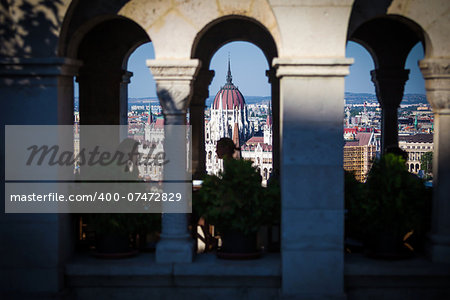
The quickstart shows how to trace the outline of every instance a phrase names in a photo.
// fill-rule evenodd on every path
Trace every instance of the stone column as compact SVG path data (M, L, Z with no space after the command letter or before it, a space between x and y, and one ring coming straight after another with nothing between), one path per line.
M133 73L128 71L123 70L122 80L120 84L120 125L127 125L128 123L128 85L131 81L130 79L133 75ZM128 137L128 130L127 126L121 126L120 131L120 140L122 140Z
M200 65L200 61L195 59L189 60L155 60L147 60L147 64L151 71L157 84L157 92L163 111L165 127L165 141L164 150L170 162L164 166L164 181L175 180L180 181L184 181L192 180L191 175L186 173L187 158L185 137L181 135L174 125L186 125L186 112L192 93L192 86L195 76L199 69ZM194 252L193 241L188 231L187 214L183 213L165 213L162 218L162 226L161 239L156 248L156 261L162 263L192 262ZM193 192L185 190L186 194Z
M122 77L122 81L120 83L120 125L127 125L128 123L128 84L132 81L130 80L134 73L127 71L124 70L123 73Z
M343 58L277 58L272 62L280 81L280 112L281 124L280 133L281 153L280 170L282 205L281 241L282 263L282 292L284 296L301 299L344 299L344 253L343 248L344 226L343 129L342 123L344 108L344 76L349 73L348 67L354 60Z
M73 251L75 237L71 231L71 214L9 214L1 213L0 218L0 240L4 242L0 249L0 255L2 259L0 265L0 276L3 280L0 289L3 293L18 292L30 298L46 297L52 298L64 288L64 263ZM2 179L0 185L0 205L4 208L5 194L5 136L4 125L72 125L74 120L73 109L73 79L81 63L75 60L58 57L36 58L22 58L16 57L8 59L4 58L0 60L0 122L2 129L0 133L0 160ZM29 252L33 248L33 255Z
M399 69L377 69L371 71L372 80L374 83L376 90L376 95L382 109L381 132L381 153L385 152L388 147L398 147L398 122L397 111L403 97L405 83L408 80L409 70Z
M192 167L193 179L201 179L206 173L206 164L205 141L205 122L204 118L205 102L209 95L209 86L214 75L214 71L208 70L201 70L197 76L194 85L194 89L190 107L190 121L192 137Z
M431 244L429 248L429 253L433 261L439 262L450 263L450 199L449 195L450 179L450 59L436 59L432 58L420 61L419 64L425 79L427 98L432 107L434 114L434 141L433 164L433 198L432 221L432 227L430 235Z
M272 115L272 150L273 176L279 176L280 164L280 136L279 132L280 128L280 99L279 78L276 77L276 73L274 69L266 70L266 75L271 86Z

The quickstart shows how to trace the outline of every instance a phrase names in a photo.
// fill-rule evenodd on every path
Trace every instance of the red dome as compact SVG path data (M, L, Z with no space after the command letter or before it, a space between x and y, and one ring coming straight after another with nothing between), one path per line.
M243 96L236 86L231 83L227 83L216 95L214 100L213 107L215 109L219 109L220 103L220 98L222 98L222 109L227 110L235 109L236 107L239 109L244 109L245 101Z
M230 65L230 61L228 61L228 72L225 86L222 87L215 97L213 105L213 109L219 109L220 103L221 98L222 100L222 109L227 110L231 110L236 108L240 109L244 109L245 105L245 101L243 96L236 86L232 82L231 70Z

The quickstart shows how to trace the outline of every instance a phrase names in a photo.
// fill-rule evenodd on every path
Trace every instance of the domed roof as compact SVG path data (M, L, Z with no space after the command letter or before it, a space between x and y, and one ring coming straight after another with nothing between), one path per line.
M230 67L230 61L228 61L228 72L226 80L226 84L222 87L216 95L213 104L212 109L218 109L222 103L222 109L227 110L231 110L236 108L240 109L244 109L245 105L245 101L243 96L237 87L232 83L232 79Z

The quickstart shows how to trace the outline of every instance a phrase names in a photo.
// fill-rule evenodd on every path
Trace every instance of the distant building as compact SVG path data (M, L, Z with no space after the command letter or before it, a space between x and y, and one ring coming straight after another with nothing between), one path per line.
M266 185L269 178L272 172L272 118L270 109L270 105L267 116L266 123L263 128L263 136L255 136L249 139L241 148L241 152L242 158L252 160L253 166L257 167L260 172L262 179L263 185Z
M408 153L408 158L407 162L408 170L409 172L417 174L421 167L421 158L424 153L433 151L433 134L414 134L416 135L399 136L399 147Z
M216 154L216 144L219 139L225 137L232 138L235 142L236 146L240 147L243 144L253 135L253 123L249 119L247 108L244 97L236 86L232 82L232 78L230 64L228 60L228 71L226 79L226 83L219 91L216 95L211 107L210 114L210 120L205 122L205 140L206 162L206 171L210 174L218 174L223 167L223 161L219 160Z
M144 128L144 134L143 139L139 139L140 144L138 150L141 156L140 159L141 164L138 167L140 177L147 181L157 181L162 180L163 169L163 165L159 164L162 160L159 154L164 151L163 143L164 141L164 118L154 118L152 113L151 106L149 106L148 118ZM136 139L136 136L132 137ZM158 162L158 164L154 163Z
M352 135L351 139L348 135L344 147L344 169L347 171L354 172L356 179L361 182L365 181L368 173L372 165L372 162L376 154L376 140L374 132L357 132Z

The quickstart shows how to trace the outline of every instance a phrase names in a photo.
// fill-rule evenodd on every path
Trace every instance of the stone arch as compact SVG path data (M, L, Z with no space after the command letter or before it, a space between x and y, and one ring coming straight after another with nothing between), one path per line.
M194 150L200 153L193 153L193 158L198 157L199 161L192 164L198 166L197 172L193 173L204 174L205 169L204 162L205 153L204 150L204 107L205 101L209 94L208 88L214 73L209 70L209 65L212 58L218 49L229 42L238 41L245 41L251 43L259 48L263 52L268 62L269 68L267 75L271 84L272 93L273 129L273 159L274 169L277 173L279 168L279 79L275 77L275 72L272 66L272 60L278 56L278 45L275 39L269 30L261 23L255 19L246 16L232 15L229 15L213 20L198 32L194 40L191 51L191 58L199 59L201 62L201 68L197 77L194 83L194 90L190 105L193 135L193 139L196 146Z
M267 28L255 19L243 16L230 15L214 20L208 24L201 30L196 35L192 48L191 57L200 59L204 62L209 62L216 51L225 44L235 41L244 41L252 43L261 49L268 61L270 67L272 59L278 56L278 47L273 36ZM203 68L208 67L203 64Z
M72 0L64 15L60 32L60 36L58 46L58 55L66 57L75 57L69 48L77 47L77 45L86 33L90 31L95 26L109 19L117 18L119 10L124 6L127 1L123 0L118 1L98 0L93 0L88 2L79 0Z
M127 85L132 74L126 70L127 62L130 54L140 45L151 40L141 27L133 21L119 16L110 16L97 19L94 23L90 22L74 32L73 40L68 42L67 53L82 62L77 79L79 83L80 93L80 124L127 124ZM102 111L102 118L98 117L97 111Z
M424 31L417 23L405 17L398 15L382 15L360 22L358 26L349 26L348 40L356 42L363 46L370 54L374 62L375 69L371 71L372 80L375 85L377 97L382 109L381 151L385 152L388 147L398 147L398 129L397 110L403 98L405 84L409 77L409 70L404 69L407 58L412 48L420 41L425 48L430 47Z
M261 24L270 31L277 41L280 41L280 35L277 21L273 10L268 0L243 0L238 2L231 2L227 0L207 1L202 0L190 1L161 1L131 0L124 4L116 4L120 7L118 14L131 19L147 30L154 43L155 51L155 55L157 59L166 58L185 58L189 56L193 45L199 32L205 29L210 25L224 18L245 18L254 20ZM183 31L183 35L179 35L174 39L167 38L173 36L173 33L179 30Z
M423 29L418 24L411 20L402 16L394 15L385 15L368 20L361 24L348 36L348 40L356 42L363 46L371 55L376 69L390 67L403 68L410 50L420 41L423 45L426 53L431 46L429 39Z

